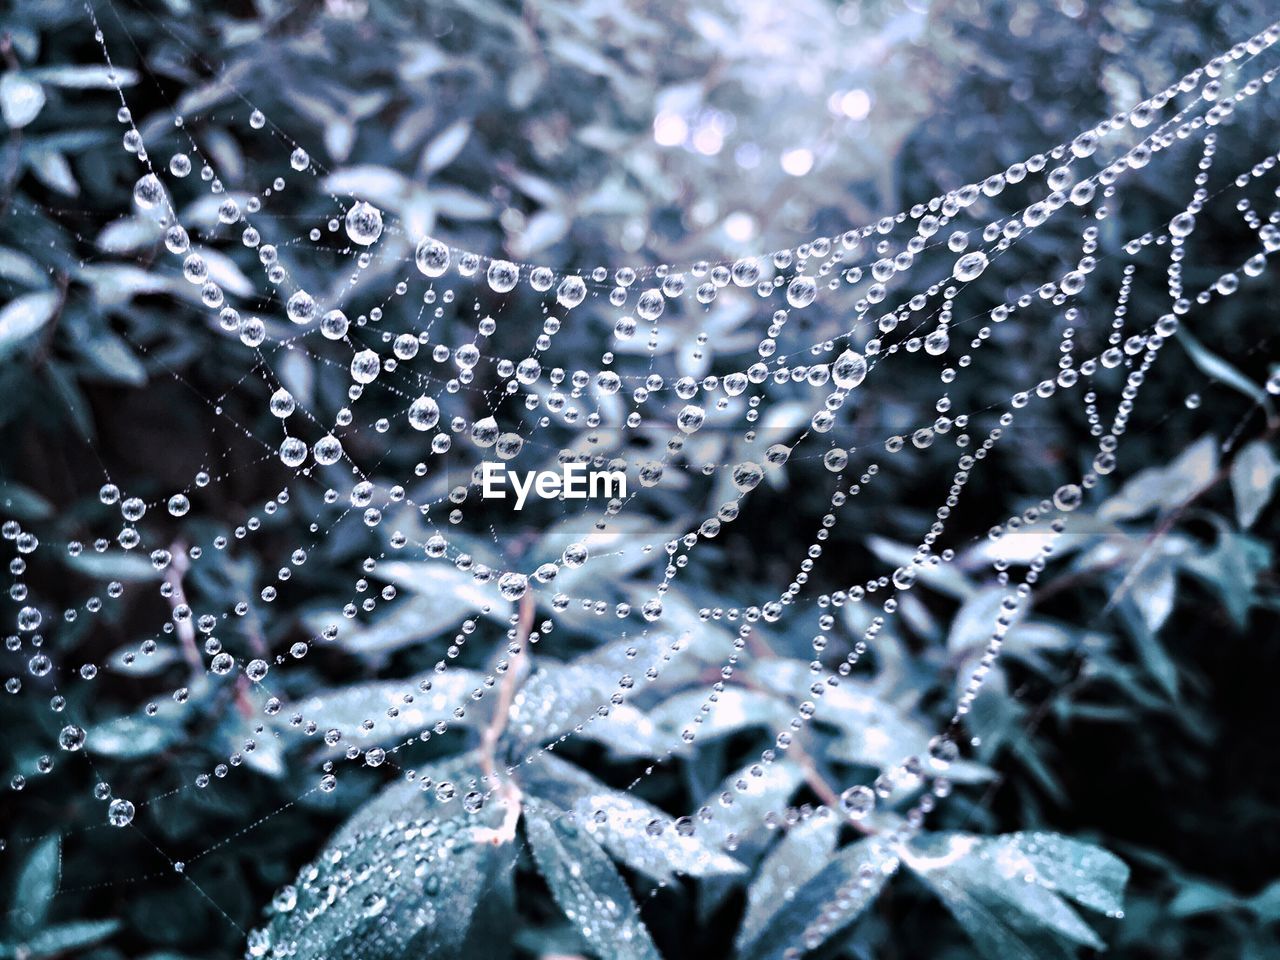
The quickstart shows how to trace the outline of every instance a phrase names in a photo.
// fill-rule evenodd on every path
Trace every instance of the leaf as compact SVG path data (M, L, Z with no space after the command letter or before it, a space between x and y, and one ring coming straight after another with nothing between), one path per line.
M419 766L414 780L398 779L387 785L371 799L364 803L330 839L330 847L349 843L370 829L373 824L400 819L435 816L454 817L462 812L458 798L473 790L486 790L493 785L484 779L482 761L478 751L471 751ZM433 792L435 784L450 782L456 789L455 799L442 803ZM494 821L494 810L502 812L506 808L496 803L488 803L480 823L488 824ZM340 793L344 790L344 781L340 779L335 792Z
M356 127L350 119L335 117L325 126L323 137L326 148L334 159L341 162L346 160L350 154L356 137Z
M1168 913L1174 917L1185 917L1234 909L1241 906L1241 900L1226 888L1213 883L1196 881L1186 881L1173 899L1167 905Z
M629 889L605 852L579 827L566 821L555 809L531 802L526 808L525 829L537 865L558 905L596 956L609 960L660 960L660 956L639 915Z
M553 740L563 733L611 721L609 716L597 717L595 710L619 690L619 676L599 667L570 664L560 664L553 661L533 672L515 695L509 715L508 729L518 744L528 746Z
M434 603L434 610L430 615L433 620L444 620L444 624L437 624L440 629L451 629L467 617L475 613L482 613L496 622L505 622L511 611L510 602L503 600L493 588L487 589L467 573L447 564L429 562L417 563L395 561L378 566L379 575L390 582L421 596L431 598Z
M1176 665L1150 626L1147 617L1134 597L1130 596L1116 608L1130 635L1143 666L1170 697L1176 697L1178 689L1178 674Z
M0 359L8 355L20 342L38 331L53 318L60 296L52 291L40 291L23 295L9 302L0 312Z
M320 691L294 705L274 718L275 725L286 728L292 725L290 717L295 713L341 732L344 742L329 751L336 754L352 743L363 750L376 745L386 746L412 738L441 720L446 720L451 728L471 726L476 722L475 712L486 711L485 700L472 705L471 693L485 689L483 674L453 666L443 673L430 673L408 678L353 685ZM367 730L361 725L367 720L375 721L372 729ZM475 706L459 718L454 711ZM423 683L429 683L429 690L422 690Z
M1123 894L1129 878L1130 868L1118 857L1104 849L1063 835L1050 832L1017 832L995 838L990 844L993 849L1014 851L1026 857L1033 867L1039 882L1043 882L1081 904L1110 916L1117 916L1123 911Z
M162 234L158 223L153 219L132 216L119 219L109 224L101 231L96 239L96 245L103 251L114 253L131 253L153 244L161 238Z
M1141 516L1156 507L1163 512L1176 508L1203 491L1212 481L1217 469L1219 450L1218 443L1212 435L1206 435L1188 447L1167 467L1146 469L1131 477L1116 495L1107 500L1098 510L1097 515L1102 520L1123 520Z
M1249 906L1262 922L1271 923L1280 918L1280 881L1273 881L1247 902Z
M1184 325L1179 327L1175 337L1185 350L1196 367L1216 381L1227 385L1266 408L1270 413L1271 405L1266 391L1225 360L1215 354L1193 337Z
M817 718L838 728L841 735L828 746L829 759L882 768L896 763L906 756L923 753L933 733L927 726L913 719L896 706L874 685L852 678L845 678L836 686L826 688ZM809 698L808 688L812 681L807 665L799 661L775 659L758 672L757 679L786 697L791 704ZM958 783L990 779L990 770L968 761L952 764L948 775Z
M1163 555L1146 561L1134 575L1129 588L1129 594L1140 611L1148 629L1154 633L1160 629L1173 611L1176 591L1175 561L1171 558Z
M59 924L43 929L24 944L25 956L31 960L64 955L99 942L113 935L121 926L120 921L115 919L90 921L78 921Z
M430 195L441 215L451 219L464 220L487 220L493 213L489 202L467 191L453 187L437 187L431 190Z
M47 273L36 260L16 250L0 248L0 278L31 287L39 287L47 285L49 277Z
M1241 449L1232 463L1230 474L1230 482L1235 500L1238 520L1242 529L1251 527L1272 496L1277 478L1280 477L1280 462L1264 440L1255 440Z
M97 372L111 382L138 387L145 385L148 378L146 369L142 362L123 339L108 330L102 330L91 340L80 345L82 355L87 358Z
M781 910L788 909L799 889L821 870L835 849L839 831L839 822L833 817L828 815L809 818L791 829L773 849L760 866L747 892L747 908L735 942L739 951L757 939L769 921Z
M66 562L72 569L96 580L144 581L162 579L163 571L157 570L148 557L137 553L120 551L99 553L95 551L66 556Z
M511 245L512 253L522 258L529 257L542 251L561 240L567 233L571 225L570 219L564 212L557 210L544 210L536 213L529 219L523 231L515 237Z
M502 818L501 805L492 802L474 814L465 813L456 799L449 809L458 816L432 816L417 785L411 793L398 790L390 797L405 804L394 812L381 797L360 810L313 863L301 869L295 882L276 892L266 925L249 934L249 952L262 957L279 948L298 960L399 960L404 957L484 958L486 936L471 937L477 907L496 883L503 884L514 867L514 843L494 843L492 826Z
M183 721L190 716L192 706L202 700L212 688L204 677L192 684L186 704L178 704L170 697L156 700L156 711L150 716L143 710L93 724L87 728L88 736L87 748L97 755L128 759L137 759L155 754L177 742L185 735Z
M46 363L44 372L53 388L53 393L57 396L71 421L84 437L92 439L95 433L93 421L88 411L88 403L70 371L64 364L51 360ZM0 349L0 356L4 351Z
M962 601L973 595L975 589L956 568L954 564L925 564L916 567L919 582L933 589ZM915 553L914 548L877 535L867 537L867 545L879 560L897 566L904 566L910 564Z
M791 761L779 760L769 764L749 764L726 778L700 805L712 808L717 813L702 832L710 843L732 847L736 844L753 844L769 832L763 821L766 815L785 807L803 779L803 771Z
M32 173L47 187L66 196L79 196L80 186L66 157L60 152L43 149L32 149L27 156L27 164Z
M1000 614L1003 600L1009 594L1009 590L1001 587L988 587L975 594L960 607L951 623L947 640L947 650L953 653L985 648L996 625L996 619Z
M29 935L43 925L47 917L52 900L58 889L61 870L60 836L54 834L41 841L24 863L17 879L17 890L19 894L15 902L15 909L11 916L11 928L19 938Z
M229 293L241 297L252 297L256 291L254 284L243 273L235 262L223 252L205 247L199 250L199 254L204 260L208 269L208 277Z
M54 506L41 495L18 483L11 481L0 481L0 505L6 513L22 520L45 520L54 513Z
M702 839L695 825L693 834L686 836L678 833L669 814L629 793L613 790L577 767L550 754L545 754L529 772L528 792L572 814L594 840L631 868L658 882L672 882L676 873L696 877L742 874L746 867ZM649 835L649 825L655 821L662 826L661 834Z
M123 675L133 677L145 677L157 675L181 660L180 655L173 646L158 646L152 653L140 653L136 642L120 647L107 658L112 670L120 671Z
M0 77L0 113L9 127L15 129L24 127L31 123L41 111L46 101L44 90L39 83L20 72L10 71Z
M424 149L422 157L422 168L425 173L432 173L447 167L460 153L470 136L472 129L469 121L462 120L452 124L436 136Z
M702 743L754 727L765 727L771 732L785 728L794 716L794 709L784 700L759 691L731 687L709 695L703 690L690 690L672 697L650 711L649 716L668 739L679 742L681 734L686 729L696 733L698 742ZM710 713L701 713L702 705L710 700Z
M1210 518L1218 530L1218 539L1211 550L1197 552L1183 558L1183 568L1204 580L1215 592L1219 600L1241 630L1247 625L1249 610L1255 601L1259 578L1271 563L1271 549L1267 544L1249 535L1236 532L1223 520L1215 516Z
M117 86L125 87L137 84L138 74L130 69L117 67L109 68L104 65L72 65L64 66L44 67L31 71L31 75L45 83L56 86L74 89L113 89ZM114 81L110 75L114 68Z
M1074 957L1076 944L1104 950L1105 945L1062 898L1117 916L1129 870L1122 861L1100 848L1051 833L1016 833L992 839L957 833L944 833L922 838L901 849L903 860L942 900L984 956L999 960L1041 960L1045 957Z
M879 894L888 878L897 867L898 859L885 842L876 838L867 838L842 849L796 890L788 900L772 913L760 934L739 951L739 956L753 960L782 960L794 949L813 950L858 918Z

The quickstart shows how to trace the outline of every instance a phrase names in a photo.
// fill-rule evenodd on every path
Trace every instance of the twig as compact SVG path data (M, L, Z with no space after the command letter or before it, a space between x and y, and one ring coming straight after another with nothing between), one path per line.
M486 778L496 783L500 780L497 768L497 748L508 722L511 709L522 678L527 669L527 644L533 628L536 606L533 595L527 592L520 600L517 630L517 641L522 649L515 655L500 683L492 719L482 732L479 763ZM502 823L497 829L480 831L483 839L496 845L512 841L522 808L522 794L517 784L509 778L501 780L495 791L505 804L506 812Z
M169 548L171 560L165 574L165 579L171 589L168 599L171 610L175 610L180 606L188 606L183 584L183 579L189 567L185 545L179 540L172 543ZM196 643L195 630L190 617L176 621L175 627L186 659L194 674L202 674L206 668Z

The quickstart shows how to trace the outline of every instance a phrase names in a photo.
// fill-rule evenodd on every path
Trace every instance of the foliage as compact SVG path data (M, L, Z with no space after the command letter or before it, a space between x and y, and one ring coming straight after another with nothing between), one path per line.
M810 639L800 626L763 627L725 684L736 632L698 609L749 603L808 542L810 524L773 524L777 511L821 517L820 467L802 464L665 597L664 633L623 640L571 606L518 662L501 656L507 618L539 612L489 606L464 575L419 564L379 563L376 576L401 597L280 677L283 711L268 715L254 687L217 685L174 645L132 658L164 610L142 599L58 634L62 656L128 668L66 693L75 711L89 703L95 771L69 763L32 777L51 735L47 691L0 700L4 776L30 781L3 796L4 956L218 957L294 944L296 957L781 957L797 945L833 956L1068 957L1109 944L1113 957L1266 957L1280 950L1274 677L1277 415L1262 385L1272 373L1274 303L1261 283L1208 312L1142 399L1151 431L1128 439L1127 467L1079 512L967 724L974 743L950 772L957 789L919 840L895 845L901 803L859 823L763 821L765 811L822 802L926 746L982 652L1000 601L984 527L966 528L958 562L924 574L862 669L825 692L824 711L768 769L751 763L808 694ZM776 4L400 3L200 5L103 4L97 12L139 122L159 157L177 145L170 108L187 115L236 196L258 191L281 163L282 144L250 139L238 89L325 162L325 190L364 197L460 247L558 263L674 262L739 253L864 221L990 172L1134 102L1263 24L1249 4L1091 3ZM212 413L266 431L265 382L223 395L246 371L242 347L188 308L199 293L157 259L158 227L121 209L134 180L98 49L79 3L21 1L4 22L0 167L0 499L4 515L47 524L63 542L84 532L104 463L132 489L159 496L203 467L227 474L190 525L203 536L271 494L278 477ZM352 593L346 572L388 549L379 532L337 524L296 575L304 589L219 630L228 647L259 652L323 631ZM828 542L830 587L864 580L903 559L938 494L924 477L891 465ZM1027 426L971 495L1004 511L1074 475L1082 418L1061 410ZM302 492L263 520L264 549L208 556L178 582L214 609L248 596L274 554L304 541L319 498ZM674 317L656 351L667 370L699 377L744 345L745 309ZM97 579L158 583L150 564L115 554L67 557L39 573L39 589L69 601ZM977 409L1033 376L1045 349L1028 324L993 346L1003 374L952 394L958 409ZM899 431L930 390L906 377L886 383L858 411L858 429L877 439ZM229 291L252 296L252 256L225 245L207 197L182 212L202 227L211 268ZM636 526L590 536L593 555L610 554L611 538L678 530L716 490L669 491ZM319 716L388 758L317 790L315 766L339 759L310 719ZM129 833L63 826L101 821L91 785L102 777L122 796L152 797ZM1105 224L1112 241L1153 228L1168 211L1156 178ZM515 538L525 564L556 556L582 531L532 522ZM281 357L278 375L307 403L328 387L308 357ZM637 569L591 566L613 603L642 603ZM654 115L671 114L721 152L655 144ZM1247 248L1226 214L1200 228L1228 263ZM440 788L502 773L471 812ZM811 175L788 177L776 159L801 143L817 157ZM1055 259L1066 235L1048 228L1015 255ZM1280 116L1271 101L1237 124L1263 141ZM831 90L865 94L866 119L831 113ZM387 477L411 473L412 452L378 449ZM738 457L724 432L698 451L710 463ZM585 321L565 348L598 351L602 336ZM634 675L638 693L602 712L623 672ZM845 637L860 636L865 612L837 610ZM346 275L302 278L342 299ZM192 779L231 756L231 768L200 789ZM322 199L304 197L295 216L325 217ZM466 616L492 644L453 636ZM840 327L828 316L808 320L818 341ZM797 432L785 409L760 431ZM178 683L189 691L184 709L159 694ZM411 236L389 237L390 254L411 255ZM731 807L721 802L738 779L751 786ZM979 295L1004 298L997 279L982 278ZM402 757L431 776L398 777ZM478 533L470 552L497 564Z

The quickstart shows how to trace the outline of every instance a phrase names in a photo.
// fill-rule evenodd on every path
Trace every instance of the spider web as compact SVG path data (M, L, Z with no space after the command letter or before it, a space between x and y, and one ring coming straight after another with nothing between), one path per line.
M144 269L156 289L189 306L175 322L205 324L238 348L239 365L213 392L168 368L222 422L190 484L153 499L117 487L105 464L92 540L52 545L14 519L2 531L14 548L9 693L52 697L60 747L94 769L102 821L73 829L125 829L143 838L264 955L278 946L269 927L248 935L186 872L309 797L334 791L358 768L386 767L448 815L461 804L480 838L517 843L521 774L557 763L555 748L573 737L615 738L635 714L628 701L666 673L706 664L720 678L691 699L679 731L625 793L694 743L739 689L747 662L771 655L770 634L800 621L814 634L808 675L778 680L795 709L720 803L674 818L602 803L588 816L594 831L641 832L654 845L697 840L704 861L732 854L741 840L733 819L783 759L800 757L803 730L849 705L840 685L870 653L914 586L981 549L1003 591L983 654L967 665L949 721L922 751L887 764L872 783L811 784L821 803L752 807L750 817L776 828L832 819L878 838L868 868L832 899L855 898L886 873L948 795L968 745L964 721L998 662L1009 630L1033 602L1041 570L1069 542L1072 514L1119 465L1141 392L1171 338L1267 269L1280 244L1279 212L1254 212L1255 198L1276 190L1277 154L1259 152L1254 165L1220 172L1213 161L1233 115L1272 93L1274 25L1128 111L991 176L872 223L764 255L730 261L569 269L484 256L414 232L393 210L356 195L235 87L244 127L281 156L258 193L228 190L194 134L200 110L173 108L170 127L139 126L118 83L122 145L138 160L133 219L167 250ZM114 796L95 759L97 731L74 688L107 671L129 673L169 654L193 668L187 686L154 691L144 712L180 724L188 707L222 690L258 718L225 760L156 797ZM327 714L333 702L290 694L289 672L412 607L424 587L462 598L434 672L402 688L382 680L383 715ZM792 475L826 477L827 504L800 555L785 558L787 574L748 604L696 609L672 597L733 524L750 517L751 501ZM27 566L64 549L91 574L96 558L146 558L168 616L122 660L79 666L57 658L59 632L152 585L110 579L77 605L58 611L25 589ZM1076 404L1087 426L1076 459L1086 467L1010 516L984 516L985 539L957 521L972 478L1049 404ZM139 827L136 813L277 765L304 765L313 781L297 799L179 861ZM938 479L939 502L912 549L872 579L851 579L824 547L862 494L886 484L886 463L904 461ZM522 515L480 497L479 464L497 459L521 470L573 462L626 473L628 494L602 502L532 501ZM265 614L300 587L337 537L371 544L343 602L311 610L311 637L281 643L261 629ZM530 650L585 627L616 638L598 656L618 676L570 706L529 666ZM1187 152L1198 157L1194 181L1161 230L1120 240L1103 235L1125 190ZM1005 303L982 304L970 286L1036 233L1053 229L1076 236L1071 268L1012 278ZM1194 253L1217 276L1198 288L1186 276L1198 216L1232 203L1256 249L1244 262L1212 265L1212 250ZM914 410L895 436L862 436L856 414L888 377L938 378L932 409ZM483 714L482 770L431 780L411 748ZM211 489L243 475L272 479L279 491L247 515L194 524ZM206 559L252 555L263 570L231 607L212 607L197 584ZM1007 383L988 345L1019 323L1044 372L1036 382ZM709 372L694 377L671 364L672 318L707 317L690 357ZM285 510L309 516L311 538L280 550L270 521ZM949 394L979 378L997 385L998 400L956 411ZM1074 304L1118 276L1111 316L1089 316ZM1137 303L1131 294L1143 272L1165 277L1167 304ZM228 398L250 396L269 417L245 424L223 409ZM601 350L591 358L557 346L561 333L583 331ZM724 349L715 334L718 310L748 317ZM469 649L491 642L485 671L461 666ZM302 392L290 367L309 366L315 382ZM92 6L88 12L107 63L112 57ZM295 741L323 743L302 759L288 751ZM519 750L503 759L494 748L511 733ZM807 929L800 945L817 945L822 931Z

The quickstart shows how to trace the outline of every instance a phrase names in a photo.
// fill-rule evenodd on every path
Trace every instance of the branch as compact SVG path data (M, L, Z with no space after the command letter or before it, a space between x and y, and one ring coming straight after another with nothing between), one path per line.
M497 770L497 747L506 728L516 692L527 669L528 643L533 627L536 611L536 604L532 593L527 592L520 600L517 630L517 640L521 651L514 656L500 683L492 719L482 732L480 752L480 764L485 778L497 784L500 779ZM496 785L495 792L505 803L506 813L502 823L497 829L477 831L479 838L497 845L513 840L522 807L522 793L514 781L508 778Z

